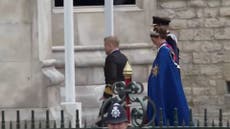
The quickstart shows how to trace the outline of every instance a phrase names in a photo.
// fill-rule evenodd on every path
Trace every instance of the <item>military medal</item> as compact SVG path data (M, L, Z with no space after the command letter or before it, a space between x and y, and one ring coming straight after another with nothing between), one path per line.
M152 69L152 74L155 76L157 76L159 69L159 68L156 64Z

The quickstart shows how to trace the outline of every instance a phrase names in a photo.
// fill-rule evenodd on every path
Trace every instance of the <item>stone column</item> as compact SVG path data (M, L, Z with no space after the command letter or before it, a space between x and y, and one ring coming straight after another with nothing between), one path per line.
M67 115L68 115L69 119L72 120L72 126L75 127L76 117L75 113L77 109L79 110L79 114L81 114L81 103L76 103L75 96L76 98L75 91L75 70L74 51L74 36L73 13L73 0L65 0L64 3L64 27L65 55L65 102L61 103L62 107ZM81 124L81 120L80 118L80 122Z
M52 37L51 19L52 15L52 3L51 5L52 1L50 0L37 0L37 31L38 31L37 35L38 43L38 52L39 60L42 61L47 59L51 57Z
M79 116L80 124L81 127L81 103L76 103L75 100L75 79L74 75L72 75L74 71L74 55L73 42L73 38L67 36L71 35L69 34L68 33L66 38L68 42L72 43L70 47L72 47L70 49L66 50L66 52L70 52L71 56L69 56L69 54L66 55L67 59L71 58L71 61L67 60L67 66L68 66L66 76L65 78L67 82L66 86L71 86L63 89L66 91L65 96L66 97L65 102L61 102L62 87L60 87L61 83L64 81L64 77L62 73L58 71L55 67L56 60L52 59L52 30L51 26L52 14L52 0L37 0L34 4L36 9L37 9L35 14L34 15L35 23L34 21L33 30L34 35L33 39L37 44L38 49L37 53L39 58L39 62L40 60L42 64L42 71L45 77L47 77L50 83L46 83L47 87L48 97L48 103L47 105L49 109L51 114L51 118L56 120L59 121L60 119L60 110L64 110L66 120L71 120L72 122L72 126L75 127L76 117L75 113L78 108L79 112ZM72 78L71 81L68 79ZM60 123L56 124L60 125ZM69 45L66 46L69 47ZM68 76L71 75L71 77ZM69 83L70 81L71 85ZM69 18L64 18L67 19Z
M104 4L105 8L104 10L105 16L105 36L109 36L114 35L114 20L113 5L113 0L104 0L105 6Z

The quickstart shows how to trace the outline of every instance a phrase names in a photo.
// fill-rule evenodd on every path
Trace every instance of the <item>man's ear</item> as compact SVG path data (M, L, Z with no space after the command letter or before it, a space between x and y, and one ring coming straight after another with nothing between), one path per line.
M117 47L112 43L110 43L110 47L113 49Z

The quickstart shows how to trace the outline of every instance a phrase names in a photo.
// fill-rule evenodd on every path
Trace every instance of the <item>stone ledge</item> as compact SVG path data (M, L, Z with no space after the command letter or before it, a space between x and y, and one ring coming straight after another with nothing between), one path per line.
M137 48L135 49L140 48L138 49L144 48L148 48L152 46L151 44L147 43L123 43L125 44L121 44L120 47L122 49L132 49ZM84 46L86 45L82 46L84 45L75 46L74 49L76 51L91 51L104 50L104 48L103 44L101 45L92 45ZM64 48L65 50L64 46L54 46L53 45L52 50L54 53L57 52L64 52Z
M106 56L104 51L104 47L101 45L91 45L89 46L75 46L75 61L76 67L101 67L104 65L104 61ZM120 47L120 48L125 55L127 55L128 58L131 64L138 65L147 64L151 64L155 56L151 46L153 45L146 43L136 43L134 44L122 44ZM51 49L53 50L53 58L57 60L57 61L55 64L55 66L59 68L63 68L64 66L64 46L55 46ZM155 48L154 51L156 50Z

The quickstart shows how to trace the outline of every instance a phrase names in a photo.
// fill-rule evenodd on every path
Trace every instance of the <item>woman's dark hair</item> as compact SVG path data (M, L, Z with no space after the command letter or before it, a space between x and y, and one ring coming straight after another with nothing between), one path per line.
M167 38L167 33L168 35L167 30L165 27L159 27L157 30L157 31L159 34L160 38L165 39Z

